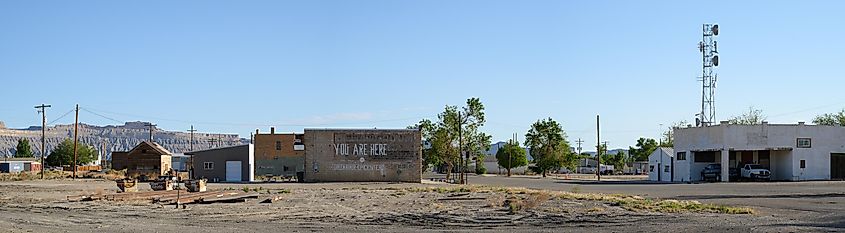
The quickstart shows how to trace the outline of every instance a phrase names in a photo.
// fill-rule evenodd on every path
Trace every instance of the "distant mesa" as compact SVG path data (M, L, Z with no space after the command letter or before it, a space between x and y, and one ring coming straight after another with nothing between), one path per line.
M122 125L112 126L101 126L79 123L79 139L81 143L94 146L97 150L105 150L107 156L113 151L128 151L141 142L149 139L149 122L137 121L133 122L127 122ZM195 133L192 146L190 133L182 131L169 131L157 128L154 132L155 141L167 149L175 153L183 153L192 150L201 150L213 148L240 145L249 143L249 139L241 138L236 134ZM37 143L31 144L33 151L36 152L36 156L40 155L41 147L41 126L31 126L25 129L5 129L0 132L0 156L11 156L19 138L26 138ZM73 137L73 124L55 125L47 126L45 133L48 153L63 140ZM0 126L5 127L1 122Z
M122 126L125 128L134 129L147 129L149 126L146 125L151 124L150 122L135 121L133 122L124 122L126 123Z

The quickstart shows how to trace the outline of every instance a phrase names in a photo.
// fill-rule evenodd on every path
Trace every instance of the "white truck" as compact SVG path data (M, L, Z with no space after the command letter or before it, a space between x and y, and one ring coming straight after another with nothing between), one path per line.
M614 173L614 165L610 165L602 164L600 166L600 170L601 174L609 175Z
M747 164L741 168L741 174L742 178L751 179L762 179L766 180L770 179L771 173L768 169L763 168L761 165L757 164Z

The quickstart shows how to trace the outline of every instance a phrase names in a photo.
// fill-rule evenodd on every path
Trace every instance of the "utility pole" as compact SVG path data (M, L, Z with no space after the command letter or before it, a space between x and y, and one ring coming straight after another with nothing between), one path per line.
M44 171L46 168L45 160L44 160L46 152L46 141L45 137L46 131L46 108L52 107L49 105L42 104L38 106L35 106L36 109L40 109L37 111L42 114L42 141L41 168L41 179L44 179Z
M460 164L461 168L460 169L461 173L460 178L461 184L467 184L466 180L465 167L464 152L462 149L462 127L463 123L461 119L461 112L458 112L458 126L459 144L459 148Z
M189 146L190 144L189 150L192 152L193 152L194 135L195 130L196 131L193 126L194 125L191 125L191 129L187 131L191 132L190 133L190 141ZM192 179L194 178L194 157L193 153L191 153L190 157L190 161L189 174Z
M149 123L147 123L144 125L149 127L149 140L150 142L154 142L153 140L153 136L154 130L157 125L155 124Z
M508 173L508 177L511 177L512 173L511 174L512 164L512 152L510 151L508 151L508 168L509 166ZM516 133L513 134L512 144L515 144L519 149L519 146L516 137Z
M579 156L581 155L582 147L582 143L584 143L584 141L580 138L576 141L577 145L578 154Z
M103 168L105 168L106 162L106 141L105 137L102 141L100 153L100 166Z
M74 144L73 148L74 152L73 169L73 179L75 179L77 175L77 168L78 162L77 164L78 154L78 120L79 106L77 103L75 111L76 113L74 127Z
M601 148L600 141L601 143L600 132L600 117L598 114L596 118L597 119L596 123L597 127L597 146L596 144L597 152L596 156L597 166L596 173L597 177L597 181L601 181L601 175L600 171L601 157L600 159L601 153Z

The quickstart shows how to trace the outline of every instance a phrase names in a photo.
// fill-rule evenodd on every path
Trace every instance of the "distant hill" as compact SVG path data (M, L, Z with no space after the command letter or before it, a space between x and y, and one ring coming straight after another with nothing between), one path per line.
M127 122L123 125L117 126L110 125L104 126L98 126L79 123L79 143L93 146L98 150L104 148L108 159L112 151L128 151L142 141L149 139L149 128L144 126L150 122ZM29 138L35 156L41 156L41 126L32 126L25 129L7 129L0 121L0 156L10 156L14 155L18 139L23 138ZM154 132L154 141L174 153L181 153L188 152L190 147L190 132L166 131L157 127ZM193 150L200 150L213 148L210 139L219 140L219 146L231 146L249 143L249 139L240 138L237 134L225 134L203 133L195 132ZM46 130L47 154L63 140L67 138L72 139L74 129L73 124L48 126ZM218 143L213 141L214 147L218 147Z

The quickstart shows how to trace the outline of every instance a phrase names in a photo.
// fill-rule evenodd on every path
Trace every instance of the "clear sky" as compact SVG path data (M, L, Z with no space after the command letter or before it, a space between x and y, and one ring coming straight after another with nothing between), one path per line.
M301 131L305 127L405 127L425 117L433 118L446 105L461 105L469 97L479 97L486 106L488 124L482 129L501 141L518 132L521 139L532 122L548 116L562 122L571 142L582 137L587 145L595 145L595 115L602 114L602 137L614 148L626 148L642 136L657 138L661 125L683 120L694 122L694 114L700 110L701 55L697 48L703 23L720 23L717 101L717 118L721 120L745 111L750 105L762 109L772 123L808 122L817 114L841 110L845 105L843 72L845 48L845 1L396 1L0 1L0 119L13 129L41 124L33 105L49 103L48 122L71 110L76 103L107 118L82 111L81 122L102 125L134 120L153 121L166 130L187 130L192 123L199 131L237 133L246 138L256 127L266 132L272 124L280 131ZM72 113L54 123L73 123Z

